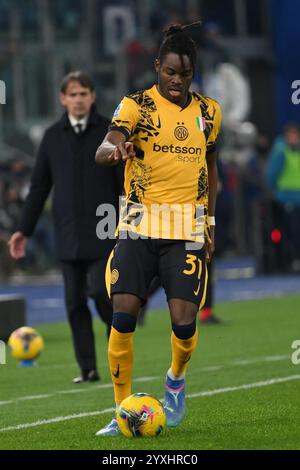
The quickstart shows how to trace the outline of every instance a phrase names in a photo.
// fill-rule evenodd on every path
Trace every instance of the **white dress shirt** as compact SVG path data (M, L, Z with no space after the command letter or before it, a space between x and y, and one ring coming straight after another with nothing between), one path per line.
M75 118L70 114L68 116L71 124L76 134L77 132L78 134L78 129L76 126L79 124L81 127L81 132L84 132L87 126L88 119L89 115L86 115L86 116L79 120L78 120Z

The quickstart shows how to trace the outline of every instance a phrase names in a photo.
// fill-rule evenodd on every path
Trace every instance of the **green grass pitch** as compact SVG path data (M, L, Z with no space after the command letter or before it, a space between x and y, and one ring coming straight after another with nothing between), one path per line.
M0 365L0 449L85 449L106 450L161 449L165 450L236 449L300 449L300 365L294 365L291 360L293 340L300 339L299 296L294 295L281 298L217 304L217 312L226 322L219 326L200 326L199 342L189 367L187 379L187 412L185 420L178 428L166 430L163 435L151 439L103 438L95 436L95 432L112 418L112 389L108 369L104 329L98 320L94 324L98 345L99 368L102 378L101 382L93 384L72 385L71 379L79 373L74 361L68 324L41 325L37 327L45 339L46 347L34 369L19 368L17 362L8 356L6 365ZM148 315L145 327L137 329L135 337L135 358L133 392L150 392L159 398L163 397L165 373L170 364L170 320L166 310Z

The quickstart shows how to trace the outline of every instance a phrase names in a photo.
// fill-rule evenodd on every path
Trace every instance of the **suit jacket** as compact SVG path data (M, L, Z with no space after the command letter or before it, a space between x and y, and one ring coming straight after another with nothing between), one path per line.
M32 175L30 190L24 205L18 229L26 236L31 236L49 193L53 187L52 209L55 231L56 244L59 259L65 260L106 258L115 244L114 240L98 240L96 233L96 226L100 219L96 215L96 210L99 204L110 203L115 207L118 215L118 197L122 194L123 184L123 171L122 166L110 167L98 166L95 161L95 154L107 131L109 120L99 115L92 109L86 129L80 136L75 133L70 123L67 113L51 127L47 129L40 145L35 166Z

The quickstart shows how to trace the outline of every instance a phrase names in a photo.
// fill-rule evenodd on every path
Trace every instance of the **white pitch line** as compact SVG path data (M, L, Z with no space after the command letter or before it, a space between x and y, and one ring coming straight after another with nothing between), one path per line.
M246 390L256 388L267 386L279 383L282 383L295 380L300 380L300 374L296 375L285 377L279 378L275 378L270 380L257 382L249 384L244 384L239 386L229 387L208 391L200 392L193 394L187 395L187 398L194 398L204 396L210 396L218 394L242 390Z
M224 367L220 365L221 366L216 366L204 367L196 369L198 371L208 372L220 370Z
M253 389L291 381L296 380L300 380L300 374L286 377L273 378L273 379L265 381L261 381L243 385L223 388L212 390L200 392L194 394L190 394L185 397L189 399L192 398L208 396L236 391ZM66 416L61 416L53 418L46 420L42 420L30 423L26 423L8 427L0 428L0 432L12 431L31 428L40 426L50 424L66 421L74 419L83 418L93 416L97 416L103 414L114 412L115 408L108 408L103 410L70 415Z
M160 376L148 376L150 377L145 377L133 379L133 381L138 382L147 382L159 379L162 377Z
M281 355L276 356L269 356L265 357L265 361L269 362L285 360L285 359L289 359L292 357L289 355Z
M35 395L22 397L22 400L29 400L42 399L47 398L51 396L51 394L41 394L39 395Z
M263 362L281 361L282 360L288 359L291 357L288 355L277 355L273 356L266 356L249 359L234 360L226 365L245 365ZM72 363L58 364L45 364L47 363L38 364L38 368L41 369L57 368L57 369L69 367L72 368L76 367L73 361ZM198 368L193 370L201 371L205 371L216 370L224 367L224 365L214 365L216 366ZM108 364L103 364L106 365Z
M81 388L66 390L56 391L49 394L45 394L28 396L18 397L12 400L0 401L0 406L12 404L21 401L26 401L43 399L50 398L54 396L64 394L64 395L71 394L76 394L81 393L92 392L95 390L101 389L112 388L114 383L110 382L111 383L102 384L87 388ZM145 377L140 377L132 380L135 382L147 382L155 380L162 377L158 376L154 376L150 377L149 376Z
M205 372L215 371L223 369L227 367L234 366L241 366L241 367L253 364L256 364L266 362L273 362L286 360L291 358L290 357L289 355L278 355L276 356L267 356L248 359L239 359L229 362L225 364L212 366L193 368L193 370L189 373L191 374L202 371Z
M79 388L67 390L55 391L49 394L36 395L30 396L18 397L14 399L10 400L0 401L0 406L10 405L20 401L32 400L36 400L41 399L50 398L57 395L63 394L68 395L81 393L92 392L96 389L104 389L113 387L113 383L108 383L86 388ZM285 355L277 356L268 356L255 358L251 359L242 360L237 360L230 362L226 365L219 365L197 368L193 369L190 373L190 375L197 372L201 371L206 372L210 372L217 371L229 366L244 366L256 363L267 362L279 361L289 359L291 356ZM134 382L145 382L155 380L162 378L159 376L152 376L148 377L141 377L133 379Z
M242 360L235 360L230 363L232 365L241 366L258 363L263 362L273 362L280 361L288 359L292 356L286 355L278 355L276 356L270 356L260 357L246 360L240 359Z
M54 423L61 422L84 417L95 416L115 411L115 408L109 408L99 411L78 414L66 416L62 416L45 420L41 420L36 422L30 423L21 424L4 428L0 428L0 432L2 432L14 430L26 429Z
M96 385L92 387L86 388L79 388L75 389L65 390L55 392L54 391L52 395L62 394L66 395L71 394L75 394L88 392L100 389L112 388L113 385L112 382L110 383L103 384L99 385Z

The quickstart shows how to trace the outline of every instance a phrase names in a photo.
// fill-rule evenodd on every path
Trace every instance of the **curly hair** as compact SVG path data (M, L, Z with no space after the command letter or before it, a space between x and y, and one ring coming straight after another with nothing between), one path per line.
M160 46L158 54L158 58L161 63L165 56L169 53L173 53L177 54L182 58L183 55L186 55L190 60L194 72L197 58L197 52L196 45L194 41L184 30L192 26L200 26L202 21L200 21L186 25L171 25L168 29L164 31L164 38Z

